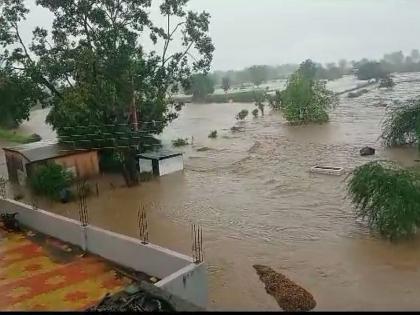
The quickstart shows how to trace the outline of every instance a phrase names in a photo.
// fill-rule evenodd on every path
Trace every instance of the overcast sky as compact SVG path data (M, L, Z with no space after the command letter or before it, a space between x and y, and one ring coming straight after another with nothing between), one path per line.
M298 63L308 58L321 62L336 61L341 58L351 60L364 58L379 58L386 52L401 50L408 54L413 48L420 48L420 1L414 0L190 0L189 8L200 11L205 10L211 14L211 33L216 49L214 56L213 69L221 70L241 68L255 64L267 64ZM48 17L40 11L35 11L35 15L29 26L45 23Z

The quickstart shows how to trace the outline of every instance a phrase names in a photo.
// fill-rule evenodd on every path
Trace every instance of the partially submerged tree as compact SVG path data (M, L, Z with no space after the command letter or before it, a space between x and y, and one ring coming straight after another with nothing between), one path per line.
M249 111L244 109L242 110L237 114L236 119L239 120L243 120L247 117L249 112L247 112Z
M367 80L374 79L377 81L381 79L386 77L390 73L385 69L384 65L378 62L370 61L366 61L368 62L361 62L356 66L357 68L357 78L360 80Z
M348 193L352 202L356 208L356 214L359 218L367 220L368 226L377 231L382 235L392 240L412 236L420 226L420 178L419 174L402 168L391 162L375 161L356 168L352 173L348 185Z
M383 129L382 138L387 146L394 146L419 143L420 137L420 100L411 100L404 104L396 103L394 106L388 113L383 124Z
M222 87L225 93L227 93L227 92L231 87L231 79L228 77L223 77L222 80Z
M256 118L257 118L259 114L259 110L257 108L253 110L252 113L255 119Z
M186 94L192 95L194 100L203 100L205 99L207 95L212 94L214 91L214 83L212 79L207 75L201 74L195 74L190 78L190 82L189 86L186 90Z
M287 83L286 89L281 94L281 108L285 117L289 122L296 123L302 123L317 122L321 123L329 121L328 110L336 106L337 98L333 92L326 89L325 82L317 81L315 78L317 69L315 65L311 60L306 60L295 73L291 75Z
M248 70L251 82L256 86L259 86L266 81L267 81L268 77L268 70L266 66L260 65L256 65L246 69Z
M379 84L379 88L391 88L395 86L395 83L390 75L387 75L387 76L381 79Z

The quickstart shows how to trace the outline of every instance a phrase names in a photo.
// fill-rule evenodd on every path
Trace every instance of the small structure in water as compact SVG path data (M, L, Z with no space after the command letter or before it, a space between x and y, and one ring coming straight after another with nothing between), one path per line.
M159 151L144 153L138 155L138 161L139 165L140 173L151 173L156 176L162 176L184 170L183 154L178 152L173 152L161 150Z
M315 166L310 169L310 172L315 173L329 175L334 175L339 176L343 174L344 173L344 169L340 167L321 166Z

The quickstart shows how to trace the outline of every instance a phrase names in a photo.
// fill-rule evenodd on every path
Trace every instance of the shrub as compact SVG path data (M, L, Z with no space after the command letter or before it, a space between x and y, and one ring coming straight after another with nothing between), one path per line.
M394 162L374 161L361 166L354 170L348 183L348 193L351 198L352 203L355 204L357 217L367 220L369 227L377 231L383 236L392 240L407 237L415 234L416 230L420 223L420 177L418 173L398 167Z
M253 116L256 118L257 118L259 113L258 109L254 109L252 112Z
M244 110L246 109L242 110L237 114L236 119L239 120L243 120L247 117L249 112L247 111L249 110Z
M178 138L178 139L172 141L173 146L178 147L185 146L189 144L187 139Z
M34 173L30 176L30 185L33 190L36 194L43 195L53 199L58 199L60 191L66 188L69 188L73 179L72 173L64 169L62 166L55 163L50 163L39 167L35 169Z
M392 78L389 75L384 78L380 80L379 87L380 88L391 88L395 86L395 83Z
M412 100L407 103L402 105L397 103L395 108L388 112L385 120L383 124L383 132L381 136L384 140L386 146L391 146L409 144L413 144L419 141L420 135L420 100Z
M211 138L217 138L218 134L217 135L217 130L212 130L214 131L211 131L208 137Z

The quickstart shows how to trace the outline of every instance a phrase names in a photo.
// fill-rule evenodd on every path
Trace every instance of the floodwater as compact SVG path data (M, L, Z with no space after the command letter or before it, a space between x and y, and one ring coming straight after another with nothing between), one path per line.
M93 224L133 236L137 235L136 220L139 207L144 206L148 214L150 241L187 254L191 254L190 223L198 223L204 228L204 250L209 273L209 308L216 310L278 310L276 303L265 291L253 269L252 264L265 264L288 276L313 294L317 302L317 310L420 310L418 295L420 288L420 238L399 243L391 243L369 232L365 224L355 220L352 207L346 198L345 175L340 177L310 174L309 169L316 164L344 167L347 172L359 165L375 159L391 159L408 166L414 165L419 156L415 148L384 149L379 140L381 122L387 109L379 103L390 104L394 100L403 100L420 95L420 84L415 82L398 84L393 90L380 90L371 87L369 93L355 99L341 98L340 104L330 115L331 120L329 124L292 127L287 125L278 113L270 113L267 107L265 116L255 119L249 116L244 122L237 123L233 116L242 109L253 109L253 104L188 104L183 110L180 117L169 126L162 136L163 144L177 137L193 137L193 145L183 148L185 155L185 172L160 178L133 188L122 188L122 179L115 177L100 179L100 196L88 199L89 220ZM74 218L78 217L77 204L59 205L43 201L42 207ZM46 114L45 110L35 113L36 123L29 122L22 128L53 137L53 133L38 118ZM331 83L330 87L338 92L358 84L354 79L348 77ZM366 145L377 147L377 154L372 157L360 157L359 150ZM399 75L395 81L420 78L420 74ZM218 139L207 139L209 132L216 129L219 134ZM229 129L236 124L243 126L243 131L234 133ZM196 151L206 146L208 151Z

